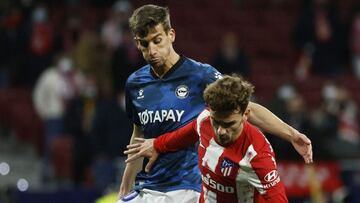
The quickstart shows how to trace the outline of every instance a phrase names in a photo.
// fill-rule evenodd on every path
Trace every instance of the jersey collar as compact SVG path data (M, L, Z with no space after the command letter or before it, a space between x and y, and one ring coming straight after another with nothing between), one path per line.
M184 62L186 57L182 55L180 55L180 57L178 61L166 72L162 78L163 79L165 78L181 66ZM150 72L153 77L157 79L160 79L156 73L154 72L153 68L150 68Z

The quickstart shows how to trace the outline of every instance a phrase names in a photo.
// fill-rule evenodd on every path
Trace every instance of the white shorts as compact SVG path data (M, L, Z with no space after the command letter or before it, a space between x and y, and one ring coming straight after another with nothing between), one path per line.
M125 196L116 202L117 203L197 203L200 195L200 193L193 190L185 189L166 192L161 192L147 189L143 189L138 192L134 191Z

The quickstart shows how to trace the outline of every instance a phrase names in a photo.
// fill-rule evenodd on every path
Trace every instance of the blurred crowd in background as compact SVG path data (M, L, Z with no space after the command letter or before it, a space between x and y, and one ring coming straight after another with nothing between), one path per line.
M315 161L360 160L360 121L358 108L360 104L360 5L356 0L238 0L221 1L211 0L183 1L70 0L47 1L33 0L1 0L0 5L0 143L10 140L31 145L41 163L40 172L42 185L54 185L61 187L91 187L104 191L110 188L117 190L124 165L124 150L130 139L132 127L126 115L123 91L127 76L145 64L140 52L136 48L127 24L133 9L148 2L169 7L173 26L177 34L174 46L179 53L212 65L224 74L238 72L255 84L255 95L254 100L267 107L282 119L309 137L313 143ZM290 144L269 135L269 139L275 150L278 160L302 162ZM350 177L353 181L357 178L360 184L360 165L356 165ZM2 150L0 145L1 156L12 152ZM7 200L0 198L1 203Z

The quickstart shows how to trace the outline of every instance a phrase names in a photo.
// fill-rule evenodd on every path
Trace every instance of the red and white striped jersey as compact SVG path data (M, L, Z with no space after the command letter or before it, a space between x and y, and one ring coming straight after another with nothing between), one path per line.
M211 124L208 110L204 110L193 122L176 131L165 134L157 138L154 145L157 150L161 152L177 150L199 140L198 155L200 172L202 179L202 189L199 203L233 203L237 202L246 203L259 203L263 202L272 203L279 203L288 202L285 194L285 190L277 171L274 153L270 144L262 133L258 129L246 121L241 134L236 141L225 147L218 144L215 139L214 131Z

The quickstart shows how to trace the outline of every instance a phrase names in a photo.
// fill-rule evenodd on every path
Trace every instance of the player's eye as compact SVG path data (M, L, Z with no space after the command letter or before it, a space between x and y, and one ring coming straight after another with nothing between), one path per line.
M161 43L162 39L160 38L156 38L154 41L155 44L157 44Z
M141 46L145 47L146 49L148 47L149 43L149 42L141 40L139 42Z

